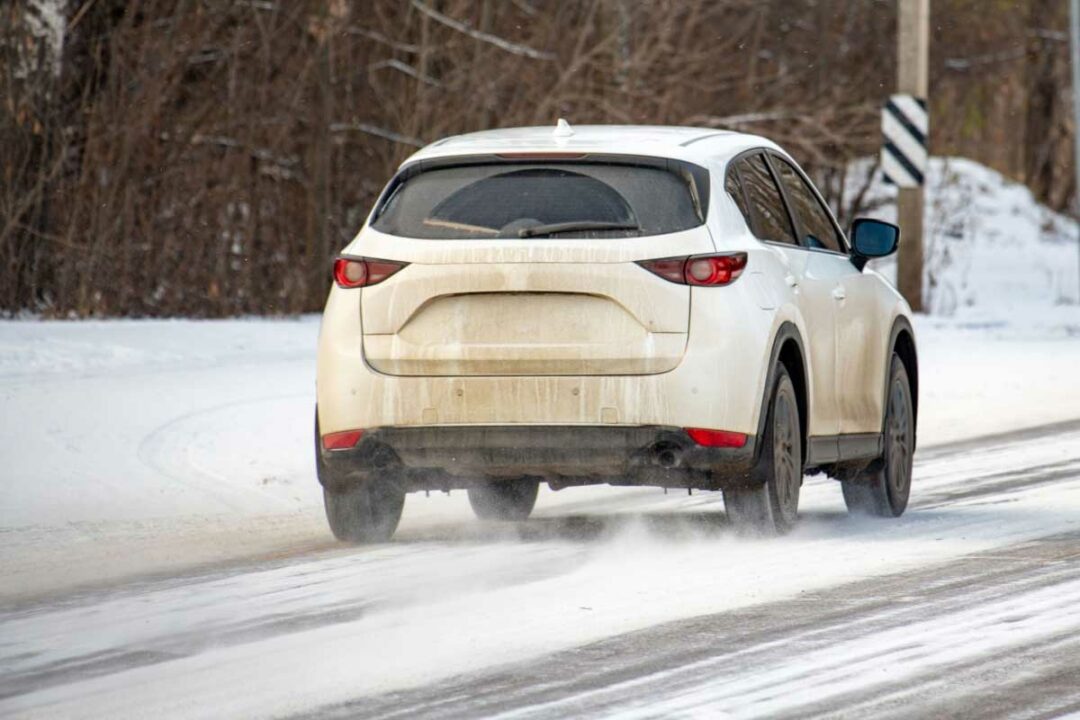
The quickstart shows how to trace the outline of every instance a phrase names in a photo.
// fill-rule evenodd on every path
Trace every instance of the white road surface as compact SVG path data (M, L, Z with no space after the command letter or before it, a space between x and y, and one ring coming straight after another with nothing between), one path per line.
M772 540L739 540L726 527L720 496L601 487L544 493L534 519L522 524L482 524L472 519L463 495L410 496L396 542L366 549L338 546L324 528L311 464L312 350L317 323L308 320L205 323L0 323L0 453L5 465L0 491L0 717L72 717L463 716L768 716L826 714L845 708L874 716L960 707L979 708L961 690L1000 687L1004 658L1035 652L1023 671L1045 700L983 706L980 716L1080 710L1080 695L1053 683L1079 669L1072 639L1080 635L1080 426L1080 342L1067 331L1031 338L941 323L922 322L923 402L912 509L898 522L848 518L835 482L811 477L804 488L801 525L791 536Z

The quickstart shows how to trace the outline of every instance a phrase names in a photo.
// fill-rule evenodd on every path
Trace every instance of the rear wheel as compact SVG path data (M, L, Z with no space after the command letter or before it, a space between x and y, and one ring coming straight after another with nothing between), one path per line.
M511 480L491 481L469 488L467 492L470 504L478 518L487 520L518 521L527 519L534 508L538 495L539 481L531 478L520 478Z
M763 437L757 475L764 476L764 482L756 487L725 489L723 495L727 515L738 531L758 534L782 534L791 529L796 521L798 504L802 480L802 435L797 399L792 381L783 365L778 367Z
M353 543L365 543L386 541L393 535L400 520L406 495L397 484L387 481L370 481L359 485L335 490L324 489L324 504L329 525L335 537L341 541Z
M335 537L340 541L354 543L364 543L386 541L393 535L400 520L405 498L404 488L390 478L370 479L362 483L343 483L330 475L322 455L318 414L316 408L315 425L315 450L317 475L323 488L325 510L328 523Z
M880 517L899 517L906 509L910 492L915 439L914 412L909 379L903 362L894 354L891 361L884 432L884 445L882 458L873 465L871 470L842 483L843 496L849 512Z

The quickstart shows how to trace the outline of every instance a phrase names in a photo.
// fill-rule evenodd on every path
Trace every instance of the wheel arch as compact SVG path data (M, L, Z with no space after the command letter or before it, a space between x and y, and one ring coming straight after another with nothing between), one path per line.
M758 420L757 436L760 440L764 435L770 402L778 365L782 363L787 371L795 389L798 404L802 452L802 460L805 464L808 455L810 394L804 344L798 328L791 321L784 321L775 334L769 358L768 370L762 394L761 407ZM755 453L762 452L760 441Z
M886 363L883 385L882 424L884 433L885 414L888 403L888 392L891 358L894 353L898 356L903 364L909 379L914 413L913 423L917 432L919 397L919 381L918 358L913 329L909 320L903 316L898 316L894 322L890 333L888 357L890 361Z

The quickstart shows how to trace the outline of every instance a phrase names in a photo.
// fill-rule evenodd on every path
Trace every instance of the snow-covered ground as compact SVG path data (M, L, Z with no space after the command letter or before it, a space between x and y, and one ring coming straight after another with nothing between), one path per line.
M477 525L450 498L431 499L451 529L406 528L397 543L365 549L341 549L113 589L0 615L0 712L51 717L278 717L397 690L423 687L433 700L452 679L667 623L795 598L823 589L985 554L995 549L1080 530L1080 425L1068 432L966 452L932 455L917 464L915 504L901 520L887 522L847 516L835 482L816 478L804 487L801 525L788 537L764 540L738 539L717 522L722 504L717 494L667 495L612 491L607 499L585 494L559 508L549 505L522 526ZM617 693L630 711L653 717L731 710L735 717L768 717L803 703L1001 653L1018 644L1080 632L1080 617L1068 600L1080 581L1071 578L1057 589L1003 588L985 605L970 601L878 636L850 639L805 657L789 653L770 675L744 665L662 705L627 688ZM883 616L905 609L924 585L882 607ZM577 715L572 702L539 717ZM679 652L678 633L665 640L664 652ZM525 687L544 680L519 669ZM991 556L992 573L1010 566ZM773 674L787 677L780 693Z
M1077 402L1077 350L1080 345L1080 239L1076 222L1036 203L1029 189L970 159L932 158L927 176L924 249L925 255L924 290L929 314L918 321L920 359L924 374L920 443L927 445L1065 418L1080 417L1080 406ZM867 214L895 222L895 190L882 184L879 177L866 196L866 203L875 209ZM895 278L895 255L871 265L889 279Z
M1078 306L1080 259L1076 221L1039 205L1025 186L1011 181L991 169L962 157L931 158L927 178L924 226L925 293L929 314L1008 337L1056 334L1080 338L1080 312ZM880 170L865 197L867 215L895 222L895 190L880 183ZM895 277L895 256L871 264L888 277ZM852 174L850 191L855 192L858 170Z
M20 596L81 583L271 552L328 546L331 542L322 517L321 496L313 471L314 344L319 323L311 317L298 320L0 323L0 452L4 463L0 494L0 563L9 581L0 588L0 595ZM953 321L919 317L917 326L922 368L920 443L924 446L1080 417L1080 342L1059 325L1043 335L1008 332L1008 326L972 327ZM462 493L449 498L409 496L402 533L438 524L473 522ZM539 506L554 511L582 501L631 497L655 500L659 491L597 487L543 493Z

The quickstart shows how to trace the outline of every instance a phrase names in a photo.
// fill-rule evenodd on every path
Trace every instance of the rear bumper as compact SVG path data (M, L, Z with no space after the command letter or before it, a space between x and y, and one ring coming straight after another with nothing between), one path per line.
M348 450L320 450L320 481L327 487L348 485L375 477L390 477L404 484L409 491L465 488L490 478L532 476L546 481L554 488L601 483L685 488L712 489L750 484L757 439L750 435L742 448L713 448L696 445L680 428L657 426L603 426L529 425L525 426L472 426L384 427L365 432L357 446Z

